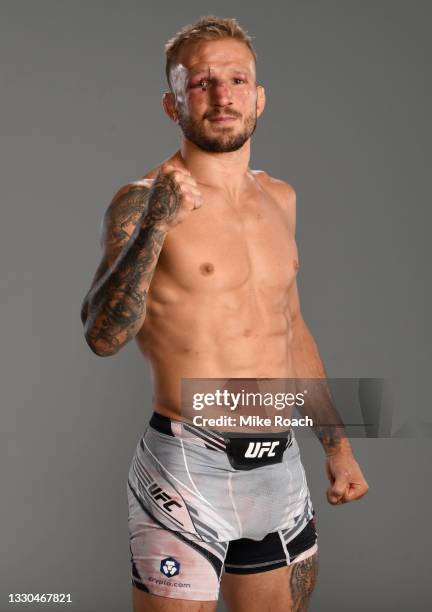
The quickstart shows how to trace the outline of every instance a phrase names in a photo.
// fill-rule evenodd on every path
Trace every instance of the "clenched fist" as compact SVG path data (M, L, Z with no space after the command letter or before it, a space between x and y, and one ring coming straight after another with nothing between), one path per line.
M334 454L327 455L326 470L330 485L327 490L327 498L330 504L335 505L345 503L362 498L368 492L369 487L357 462L351 452L337 452Z
M148 208L146 216L146 220L155 225L161 230L166 231L184 221L192 211L201 207L202 203L202 196L199 190L196 182L188 171L179 168L169 163L162 164L149 192Z

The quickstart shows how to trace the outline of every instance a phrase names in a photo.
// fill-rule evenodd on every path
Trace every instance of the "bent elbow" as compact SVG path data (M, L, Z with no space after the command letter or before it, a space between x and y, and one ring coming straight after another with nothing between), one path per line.
M96 356L103 357L109 357L114 355L118 353L123 346L119 343L109 342L101 338L95 338L91 330L85 330L84 336L87 344L91 350Z

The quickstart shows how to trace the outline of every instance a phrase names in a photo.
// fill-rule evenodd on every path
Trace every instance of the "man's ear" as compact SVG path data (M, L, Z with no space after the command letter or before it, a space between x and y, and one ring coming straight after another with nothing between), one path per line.
M265 90L263 86L261 85L257 85L257 118L261 115L264 110L266 102Z
M170 119L177 123L178 123L178 117L175 102L175 95L171 92L165 92L162 97L162 102L164 110Z

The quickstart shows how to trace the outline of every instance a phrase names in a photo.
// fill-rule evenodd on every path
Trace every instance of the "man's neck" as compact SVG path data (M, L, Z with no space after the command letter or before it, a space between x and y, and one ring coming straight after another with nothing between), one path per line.
M186 139L182 139L181 148L175 155L179 162L189 170L194 178L199 183L225 191L229 196L235 198L240 195L245 185L245 180L249 171L250 149L250 139L241 148L236 151L225 153L212 153L201 149Z

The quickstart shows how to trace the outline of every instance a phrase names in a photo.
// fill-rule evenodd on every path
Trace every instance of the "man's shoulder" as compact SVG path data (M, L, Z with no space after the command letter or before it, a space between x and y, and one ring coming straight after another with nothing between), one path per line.
M288 207L289 208L295 207L296 199L296 193L294 187L289 182L273 177L263 170L252 170L252 172L263 188L269 192L278 202L284 208Z

